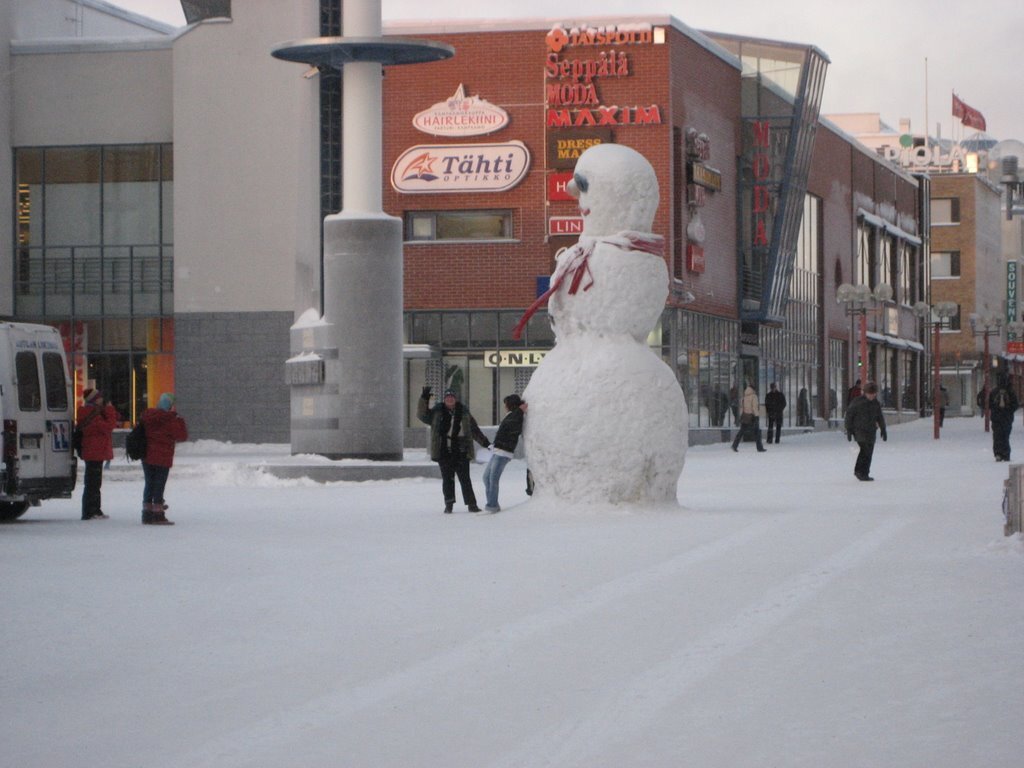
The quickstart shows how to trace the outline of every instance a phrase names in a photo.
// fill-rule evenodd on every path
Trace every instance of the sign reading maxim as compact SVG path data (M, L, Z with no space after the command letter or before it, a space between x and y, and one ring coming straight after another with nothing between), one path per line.
M506 143L445 145L416 145L404 151L394 163L391 173L391 183L396 191L407 193L483 192L499 192L514 188L526 175L530 166L530 153L522 141L511 141Z

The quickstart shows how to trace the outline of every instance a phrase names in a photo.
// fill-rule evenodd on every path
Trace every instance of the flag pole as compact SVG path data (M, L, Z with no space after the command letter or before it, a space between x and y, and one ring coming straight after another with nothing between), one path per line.
M928 58L924 57L924 62L925 88L924 99L924 125L925 147L930 150L930 144L928 124Z

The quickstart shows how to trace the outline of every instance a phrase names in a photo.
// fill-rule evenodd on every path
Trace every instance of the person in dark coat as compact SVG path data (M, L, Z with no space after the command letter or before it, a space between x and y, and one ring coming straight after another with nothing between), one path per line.
M146 434L146 452L143 460L144 484L142 523L149 525L174 525L165 517L167 507L164 497L165 486L172 466L176 443L188 440L187 423L174 411L175 396L171 393L162 393L156 408L149 408L140 416Z
M1014 413L1019 406L1019 401L1010 384L1008 378L1004 376L999 379L995 388L991 390L988 402L993 439L993 450L996 461L1010 461L1011 450L1009 442L1013 424Z
M443 402L430 407L431 387L427 386L422 389L417 408L418 419L431 427L430 442L430 458L438 463L442 477L442 487L445 503L444 514L452 513L455 500L455 477L458 477L464 502L470 512L480 512L469 473L469 459L473 452L473 440L488 449L490 443L467 408L459 401L456 390L449 389L444 392Z
M79 411L77 424L82 433L82 444L81 457L85 464L82 503L81 520L106 519L110 517L101 510L101 491L104 463L113 458L113 444L112 433L121 419L114 407L106 402L101 392L97 389L85 389L83 393L83 404Z
M777 389L777 383L770 383L770 392L766 395L765 406L767 418L767 443L772 443L774 434L774 441L777 445L780 441L783 412L787 404L786 399L783 393Z
M797 408L797 422L799 426L810 426L814 423L810 413L810 407L807 389L802 387L798 395Z
M483 475L486 498L485 510L492 512L501 511L498 502L500 478L508 462L512 459L522 432L524 417L527 410L527 404L523 402L518 394L510 394L503 400L507 413L499 426L491 447L492 455Z
M863 389L864 394L854 399L847 409L845 420L845 429L849 441L856 440L860 449L853 474L861 481L873 481L870 471L877 431L880 431L883 442L887 440L887 430L881 406L877 399L878 388L874 382L868 382Z

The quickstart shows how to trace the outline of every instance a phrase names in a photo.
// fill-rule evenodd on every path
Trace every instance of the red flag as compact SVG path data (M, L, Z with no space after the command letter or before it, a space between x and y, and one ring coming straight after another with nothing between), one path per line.
M975 128L982 131L986 131L986 122L984 116L977 110L969 106L960 99L953 92L952 101L952 115L960 120L964 126Z

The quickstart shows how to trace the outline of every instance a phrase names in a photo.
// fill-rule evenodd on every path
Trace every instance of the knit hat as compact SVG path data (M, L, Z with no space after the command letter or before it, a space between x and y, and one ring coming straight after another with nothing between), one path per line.
M85 403L89 404L93 402L101 397L101 393L98 389L90 388L86 388L83 392L83 399Z
M456 390L451 388L447 388L443 394L443 398L446 398L450 396L458 399L458 394Z
M160 397L157 406L161 410L167 411L171 409L176 399L174 393L163 393Z

